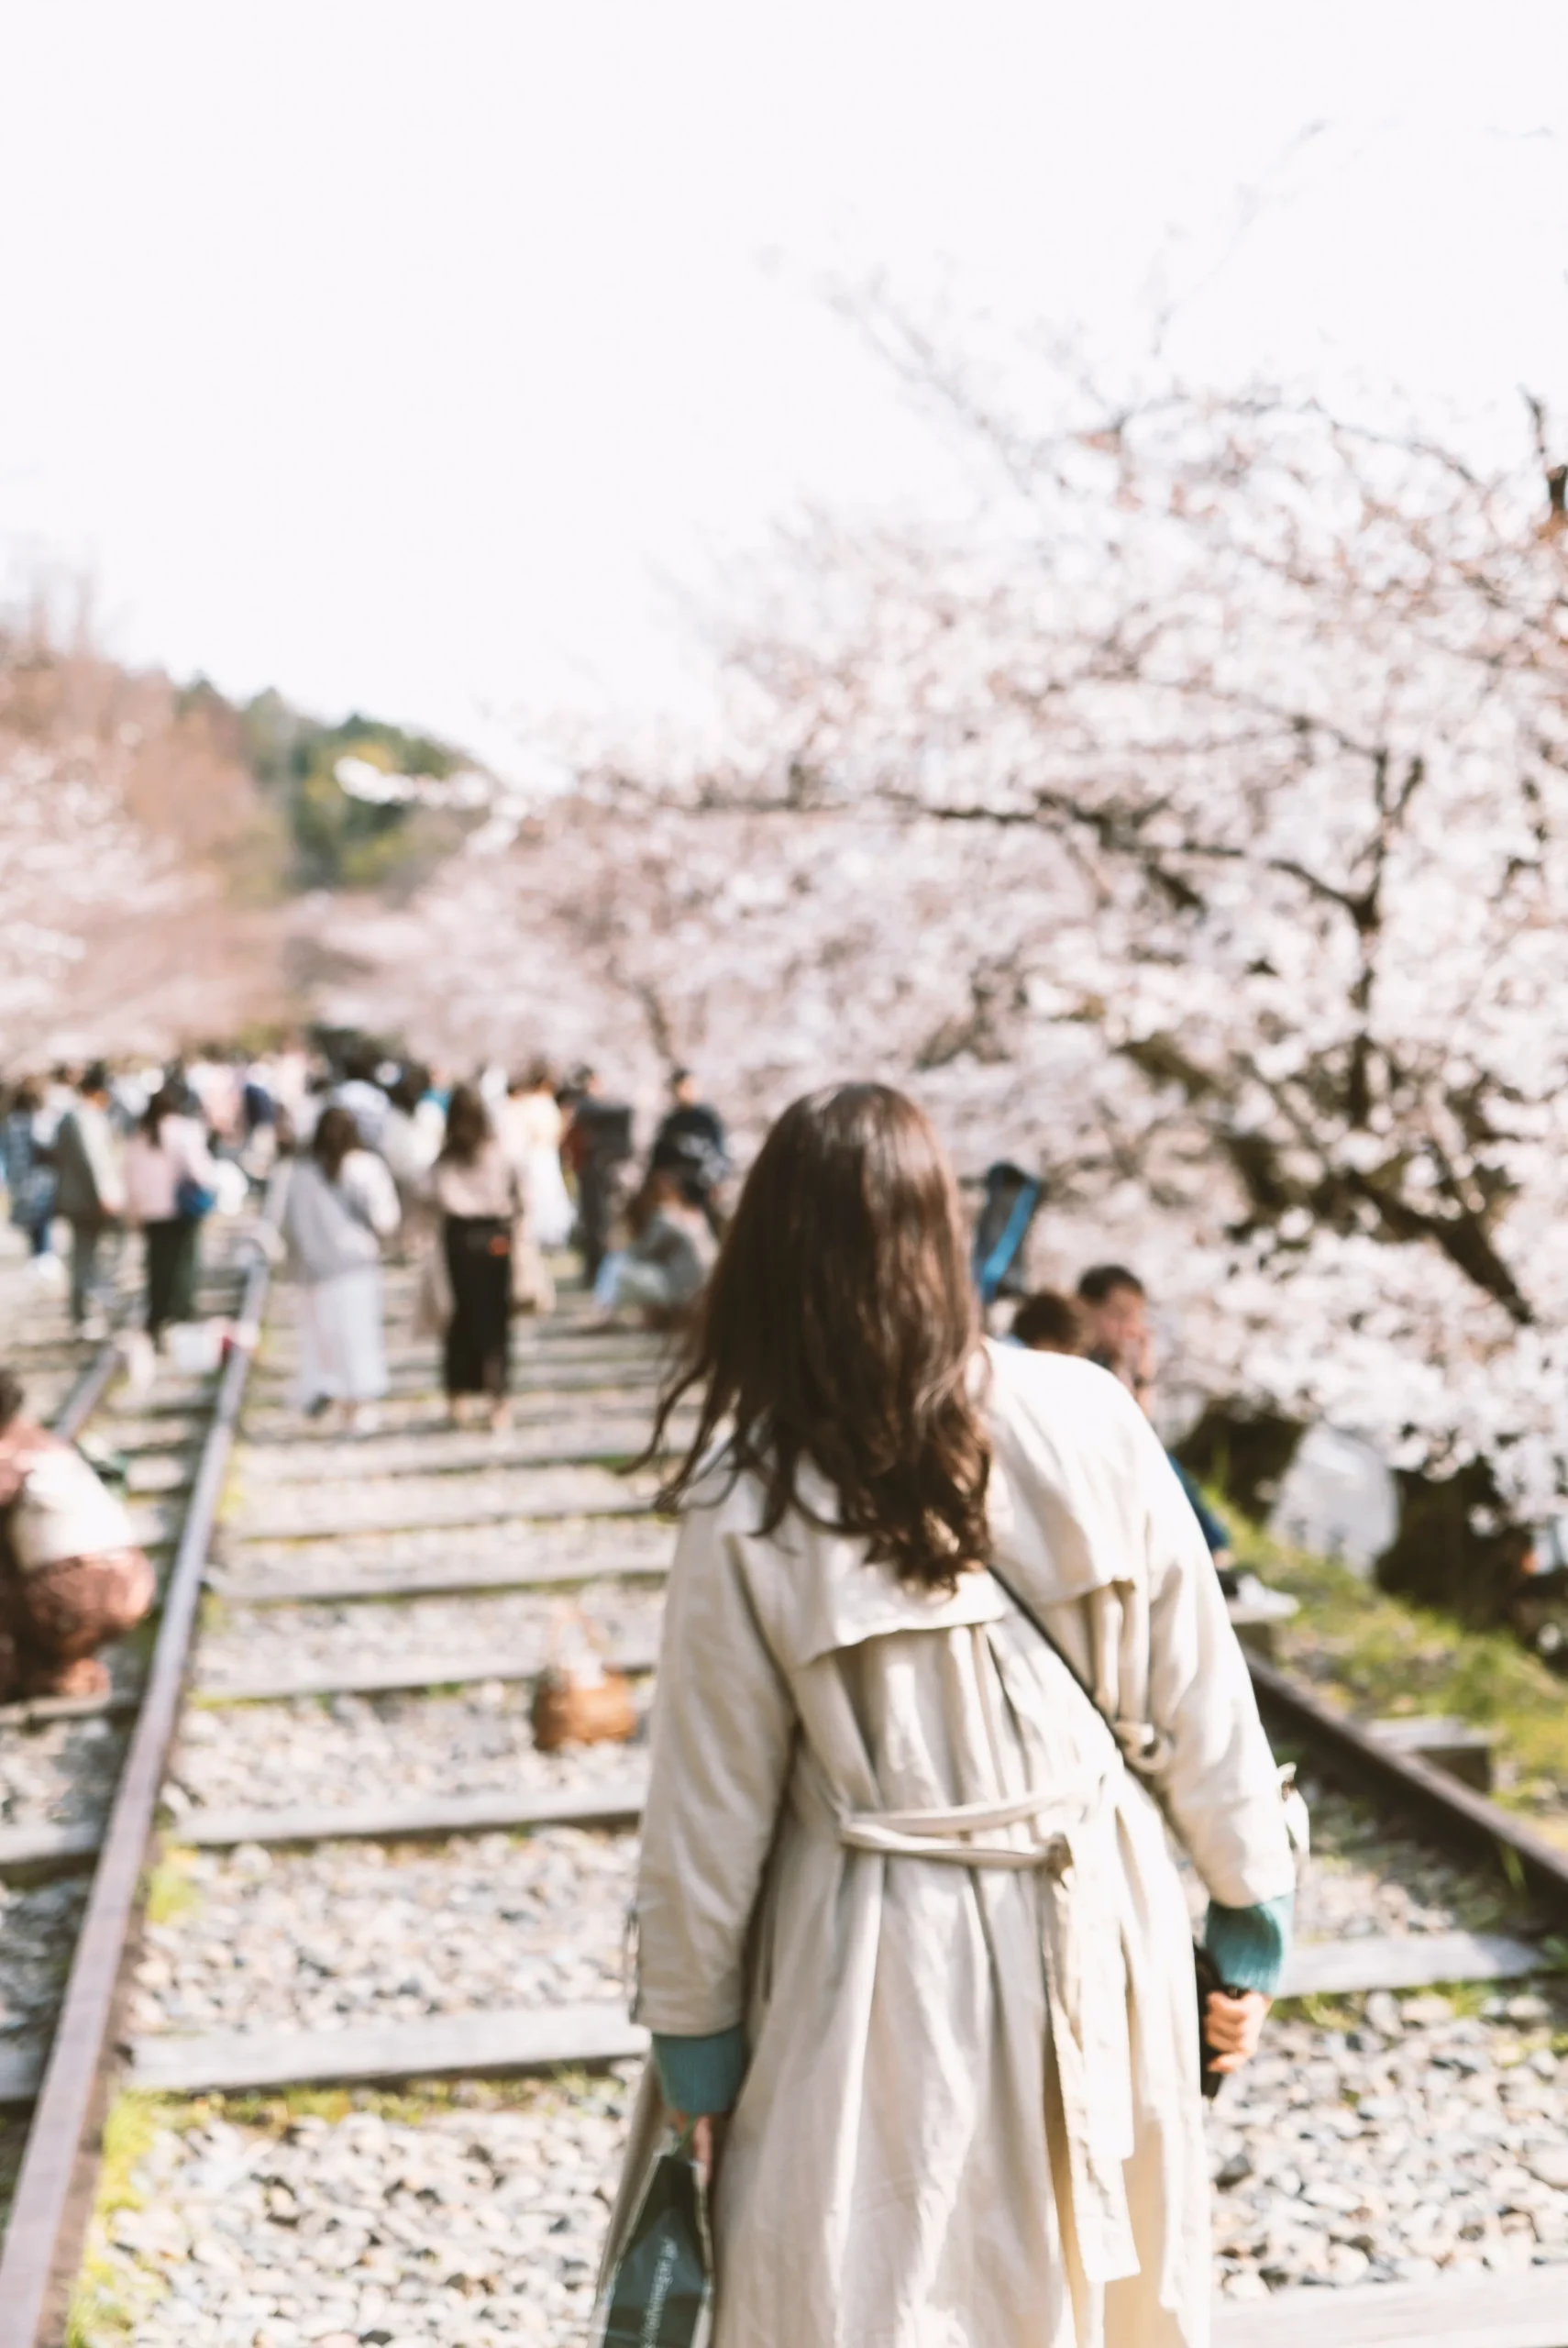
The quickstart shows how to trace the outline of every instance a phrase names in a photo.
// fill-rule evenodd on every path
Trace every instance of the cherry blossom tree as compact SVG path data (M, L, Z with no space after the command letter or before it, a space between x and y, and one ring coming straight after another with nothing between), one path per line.
M1411 1465L1485 1458L1509 1501L1541 1506L1568 1472L1568 750L1564 480L1533 410L1513 465L1488 469L1402 421L1346 419L1307 395L1197 393L1161 378L1110 397L1071 354L988 376L952 361L891 312L871 310L868 327L958 438L986 493L961 524L900 531L814 522L726 647L733 690L714 741L580 748L578 794L459 860L415 916L444 924L429 977L476 1043L520 1020L539 1035L613 1036L647 1082L659 1058L692 1058L756 1122L805 1083L854 1070L885 1073L922 1091L970 1169L1002 1153L1039 1164L1052 1187L1043 1244L1053 1268L1115 1252L1140 1262L1181 1328L1180 1383L1361 1425ZM491 991L455 977L489 953L506 974Z
M188 701L159 675L132 676L85 645L62 644L40 625L0 629L0 1076L36 1069L56 1058L167 1051L274 1011L282 991L276 913L235 903L228 884L262 817L251 779L199 695Z

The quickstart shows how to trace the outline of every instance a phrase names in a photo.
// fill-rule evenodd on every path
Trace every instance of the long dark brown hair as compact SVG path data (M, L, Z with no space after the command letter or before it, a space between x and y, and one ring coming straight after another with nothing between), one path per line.
M452 1091L447 1108L445 1135L439 1155L442 1161L470 1167L493 1135L493 1125L485 1101L477 1087L459 1083Z
M323 1110L316 1124L311 1144L312 1153L328 1180L337 1183L346 1157L361 1146L356 1119L350 1111L335 1103Z
M155 1092L143 1113L140 1128L155 1147L161 1147L161 1129L165 1119L179 1113L181 1107L181 1096L172 1085L165 1083Z
M796 1485L802 1462L811 1462L837 1493L834 1528L867 1541L867 1556L910 1582L950 1589L959 1571L987 1556L986 1497L991 1454L970 1381L979 1332L961 1210L952 1173L928 1121L910 1100L887 1086L856 1083L801 1098L775 1124L748 1177L684 1351L660 1397L651 1456L681 1398L696 1388L702 1394L696 1436L659 1497L664 1507L679 1507L692 1490L716 1434L727 1434L723 1463L734 1477L753 1473L764 1487L763 1534L770 1534L801 1501Z

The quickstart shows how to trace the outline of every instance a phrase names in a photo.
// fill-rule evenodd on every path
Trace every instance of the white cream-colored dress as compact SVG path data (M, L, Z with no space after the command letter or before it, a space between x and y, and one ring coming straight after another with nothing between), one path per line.
M988 1573L965 1572L952 1595L919 1593L865 1562L863 1546L794 1514L764 1539L756 1485L714 1474L682 1524L666 1615L639 1881L637 2014L656 2032L702 2037L745 2022L750 2057L715 2187L716 2348L1199 2348L1208 2339L1209 2251L1189 1920L1154 1792L1218 1901L1242 1908L1287 1893L1295 1877L1272 1758L1200 1532L1154 1435L1116 1379L1078 1359L986 1347L996 1562L1074 1658L1116 1734ZM635 2210L663 2121L653 2065L643 2083L610 2246ZM807 1485L801 1497L831 1523L831 1494Z

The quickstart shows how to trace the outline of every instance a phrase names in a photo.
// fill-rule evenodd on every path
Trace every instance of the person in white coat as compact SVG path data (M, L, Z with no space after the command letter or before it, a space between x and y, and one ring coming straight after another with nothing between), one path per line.
M398 1228L400 1214L393 1180L381 1158L361 1146L353 1114L335 1104L322 1111L308 1150L293 1168L285 1212L285 1226L300 1291L300 1360L296 1394L307 1412L316 1416L337 1403L348 1428L368 1431L374 1422L373 1404L387 1390L382 1320L381 1246Z
M638 2014L654 2034L605 2258L618 2254L668 2121L690 2122L713 2175L714 2348L1202 2348L1208 2337L1209 2254L1193 1943L1165 1826L1183 1841L1211 1896L1206 1937L1230 1991L1208 2001L1207 2038L1227 2071L1253 2052L1287 1936L1294 1873L1275 1767L1198 1525L1141 1411L1112 1377L1088 1362L981 1343L955 1185L924 1117L887 1087L858 1085L809 1097L784 1113L752 1169L661 1421L695 1389L699 1430L665 1497L684 1511L665 1623L636 1903Z

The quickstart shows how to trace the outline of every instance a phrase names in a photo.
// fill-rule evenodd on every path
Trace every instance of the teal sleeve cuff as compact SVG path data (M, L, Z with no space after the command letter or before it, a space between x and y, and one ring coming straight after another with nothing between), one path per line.
M1272 1997L1276 1991L1291 1937L1295 1895L1289 1893L1247 1908L1232 1909L1210 1902L1203 1942L1223 1983L1237 1989L1255 1989Z
M730 2110L738 2096L746 2064L746 2049L743 2027L736 2025L728 2030L706 2036L690 2037L653 2034L653 2053L666 2102L670 2108L690 2117L722 2113Z

